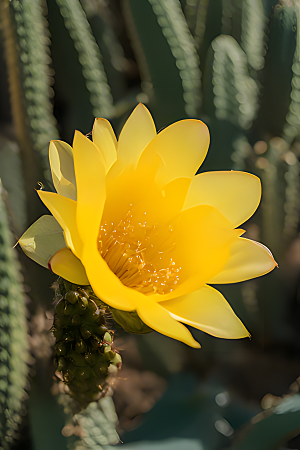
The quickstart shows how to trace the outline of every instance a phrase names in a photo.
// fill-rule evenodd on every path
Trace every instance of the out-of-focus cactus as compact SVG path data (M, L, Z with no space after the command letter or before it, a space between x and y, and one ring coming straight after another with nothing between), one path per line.
M147 1L127 0L122 3L132 44L135 50L140 67L143 82L142 86L149 97L150 104L158 123L159 127L167 125L174 120L190 116L197 116L201 102L201 74L199 68L199 61L193 40L184 17L178 0L164 1L151 0Z
M247 58L245 54L233 37L229 36L220 36L214 40L212 44L213 56L211 78L213 89L213 103L215 114L218 119L224 119L242 128L247 129L251 126L253 120L258 106L257 102L258 88L255 81L250 77L248 69Z
M42 167L44 179L50 180L49 167L47 154L49 141L58 137L50 100L51 94L50 86L52 81L49 65L50 58L49 51L49 39L47 35L47 23L43 13L42 3L34 0L1 0L1 20L5 41L5 49L11 96L12 110L18 139L23 155L24 170L26 174L27 180L31 181L30 189L35 188L37 179L41 177L38 167ZM38 166L32 148L37 151L39 162Z
M12 224L12 232L20 236L28 224L27 217L26 198L21 156L19 147L17 143L0 136L0 177L3 183L3 185L8 194L10 214L11 216L10 220Z
M93 113L95 117L105 117L110 118L113 114L113 107L112 98L105 71L102 63L102 59L99 48L96 43L85 14L79 1L77 0L57 0L58 5L62 16L63 16L65 25L69 32L78 53L78 59L82 67L82 73L85 79L87 88L90 94L90 101L93 106Z
M69 389L72 397L79 402L80 406L84 408L91 402L97 400L105 395L109 385L107 381L110 374L115 375L121 366L121 358L113 343L113 331L109 330L107 325L108 307L99 300L93 293L90 287L79 287L63 280L59 280L56 294L58 301L56 306L54 324L52 330L56 340L54 351L58 371Z
M18 435L18 430L24 414L24 404L25 390L27 383L28 369L27 362L29 361L27 337L26 314L26 310L24 300L25 296L22 286L19 264L15 252L12 248L13 240L10 232L6 209L3 199L3 189L0 185L0 449L7 450Z

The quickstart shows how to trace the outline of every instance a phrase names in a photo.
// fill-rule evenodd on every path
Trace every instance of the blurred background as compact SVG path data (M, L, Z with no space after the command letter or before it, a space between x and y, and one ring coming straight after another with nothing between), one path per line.
M0 449L10 450L108 450L117 443L126 450L243 450L300 449L300 243L299 228L300 206L300 0L0 0L0 177L2 181L0 201ZM54 311L52 286L55 276L29 259L13 246L21 235L40 215L48 213L35 194L39 182L52 191L48 160L49 140L59 138L71 144L75 128L86 134L91 131L94 117L104 117L110 120L117 134L138 102L146 104L154 117L158 130L177 120L191 117L203 120L211 131L211 144L208 156L200 170L244 170L258 175L262 179L263 195L259 209L245 226L246 236L269 246L280 268L259 279L228 286L218 286L253 336L251 340L229 341L214 338L196 330L191 330L203 349L196 350L156 333L136 336L127 334L115 325L116 346L122 351L123 364L109 396L73 417L63 383L55 380L53 358L53 337L50 332Z

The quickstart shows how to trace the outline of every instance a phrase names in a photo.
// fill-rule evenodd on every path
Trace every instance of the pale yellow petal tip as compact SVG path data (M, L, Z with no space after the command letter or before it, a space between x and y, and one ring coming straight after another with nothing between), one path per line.
M193 341L193 342L194 343L189 345L194 348L199 348L197 349L201 348L200 342L199 344L197 341Z

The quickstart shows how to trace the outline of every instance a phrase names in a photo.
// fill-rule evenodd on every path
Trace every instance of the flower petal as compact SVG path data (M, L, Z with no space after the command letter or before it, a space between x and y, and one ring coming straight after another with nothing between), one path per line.
M132 164L134 167L137 164L141 154L150 141L156 136L156 129L151 115L147 108L140 103L134 110L126 122L119 136L118 149L118 157L125 162L128 166Z
M238 237L241 233L241 230L233 230L229 221L217 210L211 206L201 205L184 211L179 215L172 225L176 245L172 253L172 257L177 267L181 267L179 274L180 281L178 286L171 295L177 290L181 293L176 295L183 295L188 292L181 292L181 286L185 280L189 286L189 279L196 277L198 283L197 288L199 288L219 272L223 269L229 258L231 245Z
M84 246L83 253L81 260L84 266L91 285L96 295L107 304L117 309L128 311L132 311L136 309L135 304L144 300L144 295L123 285L117 276L111 271L106 263L100 255L97 246L92 244L94 242L88 242L88 244Z
M97 146L82 134L76 130L73 145L73 149L74 161L77 185L77 214L76 219L79 233L84 243L91 238L95 243L99 233L99 229L105 200L105 165L104 158Z
M69 198L76 201L77 194L75 174L74 167L72 147L66 143L58 140L50 141L49 152L49 156L52 175L53 183L57 193L61 195Z
M230 250L231 256L221 272L208 281L212 284L223 284L241 282L253 278L261 276L269 272L275 268L277 264L268 248L257 242L243 238L239 238L233 244Z
M240 320L236 315L226 300L220 292L209 286L205 286L200 289L189 294L169 301L163 302L162 306L168 310L173 318L179 321L192 326L216 337L230 339L237 339L251 336Z
M82 285L88 285L89 283L84 267L79 259L67 248L63 248L56 253L54 255L49 262L49 267L54 273L71 282L72 283Z
M39 196L43 202L53 215L63 229L66 242L67 246L71 249L76 256L80 257L82 249L82 242L78 233L76 222L76 207L77 205L75 201L68 198L55 193L38 190L37 192Z
M137 307L137 312L140 318L146 325L160 333L183 342L188 345L195 348L200 348L200 344L194 340L191 334L188 329L172 317L172 315L164 308L159 304L152 301L146 298L144 302L140 303Z
M117 154L116 150L117 146L117 140L115 134L109 121L102 118L95 119L93 128L92 132L92 136L94 144L100 149L103 156L104 156L105 165L106 173L117 159Z
M156 181L159 185L163 186L174 179L180 177L193 177L205 158L209 144L209 131L205 124L198 120L190 119L177 122L160 131L157 135L149 144L143 153L142 158L148 158L152 154L158 154L164 163L158 169L156 177Z
M63 233L63 230L57 221L53 216L44 215L38 219L35 223L31 225L21 237L18 242L25 254L39 264L47 268L48 268L48 262L55 253L65 247L66 245Z
M200 174L193 178L183 209L187 209L199 205L211 205L217 209L236 227L243 223L251 217L257 208L259 204L261 196L261 184L259 178L251 174L237 171L217 171L215 172L207 172Z

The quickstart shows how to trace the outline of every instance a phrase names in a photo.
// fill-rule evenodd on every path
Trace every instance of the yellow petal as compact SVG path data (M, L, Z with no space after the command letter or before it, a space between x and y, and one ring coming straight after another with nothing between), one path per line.
M217 172L205 172L194 177L190 186L183 209L190 208L197 205L211 205L217 209L236 227L243 223L251 217L257 208L259 204L261 196L261 184L259 178L251 174L237 171Z
M235 314L226 300L220 292L208 286L205 286L200 289L189 294L169 301L163 302L162 306L168 310L173 318L179 321L192 326L216 337L230 339L237 339L251 336L240 320Z
M134 290L124 286L117 276L111 271L106 263L100 255L97 246L92 242L88 242L88 244L84 246L83 253L81 260L84 266L91 285L96 295L107 304L117 309L128 311L132 311L136 309L135 304L144 300L145 296Z
M230 250L230 257L227 263L219 274L210 279L208 283L217 284L223 284L239 282L264 275L274 269L277 265L277 264L268 248L257 242L243 238L240 238L234 242Z
M117 151L116 153L117 142L115 134L111 126L110 122L102 118L98 118L94 120L94 124L92 132L92 136L94 144L100 149L104 158L105 163L105 167L106 173L117 159Z
M146 148L142 157L150 157L147 155L158 154L164 163L159 168L156 177L156 182L162 186L176 178L183 177L192 178L205 158L209 144L209 132L205 124L198 120L189 119L177 122L162 130L149 144Z
M49 151L49 156L52 175L53 183L57 193L61 195L69 198L75 201L77 196L75 174L74 169L73 154L71 146L66 143L62 141L55 140L50 142Z
M127 166L131 165L136 166L141 154L147 145L156 135L156 129L152 117L145 105L139 104L134 110L126 122L120 134L118 145L118 157L125 162Z
M96 145L76 130L73 145L73 149L74 161L77 185L77 221L78 231L84 243L91 238L95 243L99 233L99 229L105 200L105 164L103 156Z
M84 267L79 259L72 253L70 249L65 248L56 252L49 262L49 267L54 273L71 282L72 283L82 285L88 285L89 283Z
M63 234L63 230L59 224L53 216L44 215L37 220L33 225L31 225L21 237L18 242L25 254L39 264L47 268L48 268L48 263L51 257L58 251L67 246L66 245Z
M182 212L174 223L174 233L176 245L172 252L172 256L177 266L182 267L179 275L181 282L187 280L194 275L197 275L200 287L223 269L230 255L230 248L233 242L241 234L241 230L233 230L229 221L217 210L210 206L203 205L188 209Z
M144 302L140 303L137 307L137 312L142 321L151 328L155 330L160 333L172 338L183 342L188 345L195 348L200 348L200 344L194 340L191 334L185 326L184 326L171 316L168 311L159 304L152 301L146 298Z
M38 190L37 192L39 196L43 202L53 215L63 229L66 242L67 246L71 249L76 256L80 257L82 249L82 243L79 235L77 230L76 221L76 202L66 197L54 193Z

